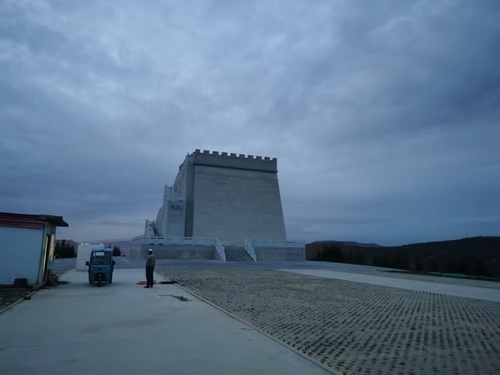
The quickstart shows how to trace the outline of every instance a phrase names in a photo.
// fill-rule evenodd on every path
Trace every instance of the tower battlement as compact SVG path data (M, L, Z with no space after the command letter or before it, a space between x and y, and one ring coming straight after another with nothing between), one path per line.
M192 156L193 156L195 165L201 165L221 167L254 170L272 172L277 172L277 159L275 158L240 154L223 152L203 150L196 149Z

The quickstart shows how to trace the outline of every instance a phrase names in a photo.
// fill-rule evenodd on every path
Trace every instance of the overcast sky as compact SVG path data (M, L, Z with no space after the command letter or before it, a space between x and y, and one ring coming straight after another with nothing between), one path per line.
M487 235L500 235L500 5L497 0L361 1L306 0L218 1L65 1L4 0L0 2L0 211L64 216L70 227L58 229L57 237L78 240L129 238L143 233L145 219L155 219L162 202L164 184L172 185L184 157L196 149L276 157L288 240L348 240L393 245Z

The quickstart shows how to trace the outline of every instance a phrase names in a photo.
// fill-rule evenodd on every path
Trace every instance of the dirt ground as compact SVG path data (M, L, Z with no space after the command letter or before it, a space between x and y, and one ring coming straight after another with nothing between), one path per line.
M4 289L0 289L0 312L19 300L32 293L32 290L18 290Z

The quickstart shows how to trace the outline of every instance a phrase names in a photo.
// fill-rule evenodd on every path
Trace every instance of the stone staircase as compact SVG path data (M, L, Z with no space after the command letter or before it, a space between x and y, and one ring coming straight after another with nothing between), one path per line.
M253 262L252 258L249 255L244 248L245 247L235 246L225 246L226 261L239 262Z

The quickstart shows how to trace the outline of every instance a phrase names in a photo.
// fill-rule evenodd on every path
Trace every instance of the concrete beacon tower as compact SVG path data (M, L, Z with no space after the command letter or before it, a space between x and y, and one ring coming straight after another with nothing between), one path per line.
M199 243L202 239L215 241L215 246L221 246L215 254L214 259L225 259L228 253L240 253L252 260L304 260L304 244L287 242L277 171L277 159L257 156L203 151L198 150L188 155L180 166L173 186L165 186L163 204L159 211L156 221L146 221L146 230L145 237L153 237L157 240L162 239L162 245L170 244L173 251L174 238L181 239L184 245L188 239ZM199 252L189 257L200 258ZM170 252L168 257L177 257Z
M157 225L160 234L168 236L181 235L179 224L183 216L185 223L183 237L216 237L223 245L236 246L243 246L244 239L251 239L286 241L286 235L277 174L277 159L266 158L214 152L196 150L193 154L188 155L179 169L179 173L169 195L180 201L180 196L186 196L185 205L168 204L166 220L158 218ZM184 209L184 214L179 215L179 209Z

